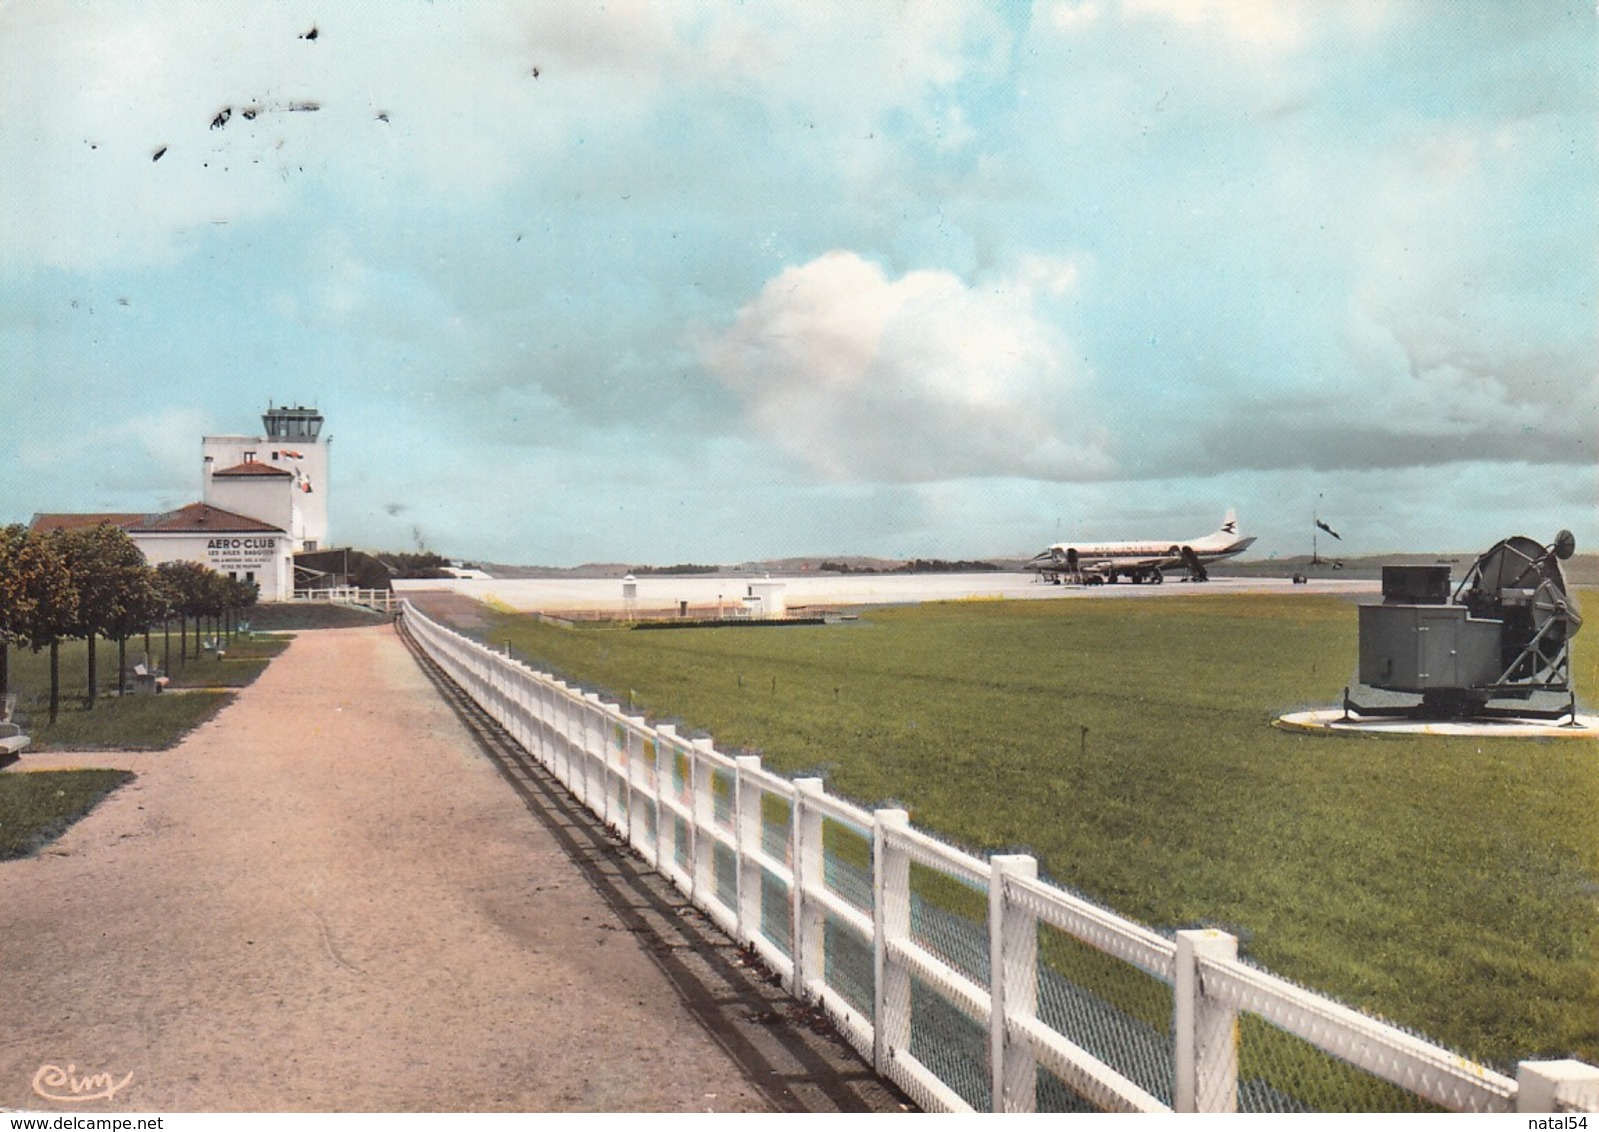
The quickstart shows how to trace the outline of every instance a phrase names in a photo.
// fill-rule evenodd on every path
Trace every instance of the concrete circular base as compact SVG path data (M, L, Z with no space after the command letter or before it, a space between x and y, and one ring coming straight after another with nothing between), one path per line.
M1285 714L1274 721L1273 726L1287 730L1321 733L1432 735L1504 738L1599 738L1599 716L1578 713L1574 725L1569 715L1555 720L1520 718L1434 721L1400 718L1347 716L1340 707Z

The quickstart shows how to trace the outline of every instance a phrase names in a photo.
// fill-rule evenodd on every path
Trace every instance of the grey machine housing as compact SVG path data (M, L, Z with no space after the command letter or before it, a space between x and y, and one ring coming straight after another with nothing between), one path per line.
M1548 547L1522 535L1503 540L1478 558L1451 595L1449 566L1384 566L1382 604L1359 606L1359 683L1386 692L1421 696L1420 703L1362 707L1345 696L1345 708L1366 715L1400 715L1422 718L1453 718L1504 715L1556 718L1576 711L1571 681L1570 644L1582 621L1558 564L1571 556L1576 546L1570 531L1562 531ZM1539 707L1532 702L1537 693L1563 695L1570 702L1558 708ZM1521 701L1510 708L1496 707L1490 701Z

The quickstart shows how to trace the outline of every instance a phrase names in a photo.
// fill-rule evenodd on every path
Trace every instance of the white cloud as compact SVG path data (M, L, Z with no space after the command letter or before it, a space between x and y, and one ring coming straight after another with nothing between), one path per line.
M1027 285L975 290L947 272L914 271L894 280L854 252L836 251L775 276L739 313L732 327L702 346L703 364L741 400L748 424L806 466L832 479L871 478L913 483L962 476L1025 475L1054 480L1096 477L1108 471L1107 436L1087 420L1084 377L1068 362L1064 341L1035 314Z
M1258 49L1287 49L1299 45L1305 33L1305 24L1311 12L1295 0L1123 0L1127 10L1135 14L1152 14L1172 19L1182 24L1215 30L1234 42Z
M171 408L130 416L88 428L63 428L52 404L38 403L24 406L18 416L24 437L15 450L18 469L26 481L34 510L155 511L200 497L199 438L211 431L204 413L192 408Z
M1049 23L1059 30L1066 31L1089 24L1100 18L1103 13L1101 6L1093 0L1062 0L1062 2L1048 4L1042 11Z

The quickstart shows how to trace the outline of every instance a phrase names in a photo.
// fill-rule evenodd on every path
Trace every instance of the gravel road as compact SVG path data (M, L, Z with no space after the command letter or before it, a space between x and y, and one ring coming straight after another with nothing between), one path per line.
M663 886L638 872L559 801L518 796L387 626L303 633L237 701L169 752L28 756L5 773L69 766L125 766L139 775L39 856L0 864L0 1107L92 1114L109 1111L726 1111L898 1109L897 1099L837 1043L786 1019L776 994Z

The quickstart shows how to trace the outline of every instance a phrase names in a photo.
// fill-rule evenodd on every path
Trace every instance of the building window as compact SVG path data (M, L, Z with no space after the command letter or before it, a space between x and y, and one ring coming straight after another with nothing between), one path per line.
M308 552L317 551L317 544L316 540L306 540L304 544L304 551Z
M257 454L255 451L245 451L243 454L243 461L247 463L254 462L256 458Z

